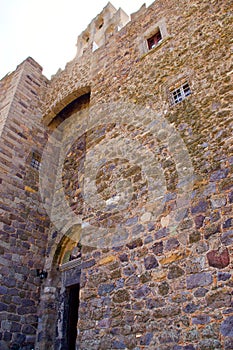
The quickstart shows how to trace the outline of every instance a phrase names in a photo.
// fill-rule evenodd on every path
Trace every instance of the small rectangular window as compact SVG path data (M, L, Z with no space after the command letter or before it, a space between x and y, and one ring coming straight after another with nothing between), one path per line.
M147 42L149 50L150 50L157 46L162 40L162 36L160 31L158 28L158 30L154 35L147 39Z
M188 82L185 82L184 84L174 90L171 91L171 96L172 104L176 104L182 101L188 96L191 94L191 90L189 86Z
M31 162L30 164L34 169L39 170L41 162L41 156L37 153L33 152L32 155Z

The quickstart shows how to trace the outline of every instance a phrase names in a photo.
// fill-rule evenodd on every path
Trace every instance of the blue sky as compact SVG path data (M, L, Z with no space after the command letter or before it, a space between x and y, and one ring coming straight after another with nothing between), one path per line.
M0 54L0 79L6 74L16 69L16 66L29 56L33 57L43 68L43 72L48 78L60 68L64 68L66 63L74 58L76 51L76 41L77 37L87 26L91 21L106 5L109 0L15 0L0 0L0 43L1 47ZM111 3L117 8L121 7L128 15L138 10L144 4L149 5L154 1L132 0L112 0Z

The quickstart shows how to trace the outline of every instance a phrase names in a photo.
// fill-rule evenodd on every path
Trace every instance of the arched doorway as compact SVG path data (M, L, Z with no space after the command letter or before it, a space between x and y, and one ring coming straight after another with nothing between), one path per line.
M82 183L77 174L82 174L85 155L85 135L79 137L73 148L70 136L75 128L78 128L80 119L88 119L90 96L88 91L85 95L81 96L73 101L57 114L48 126L53 131L57 131L58 140L52 137L44 153L44 167L42 167L42 174L41 183L43 199L47 206L48 213L51 221L51 231L47 249L48 254L46 260L45 269L48 273L48 277L43 283L41 291L41 298L39 316L39 323L36 349L41 350L71 350L77 348L76 343L78 315L80 282L81 266L81 256L77 255L78 243L80 239L81 226L73 218L78 215L82 215L83 206L82 193ZM60 187L62 187L64 195L60 196ZM74 195L72 186L76 186ZM61 177L61 182L56 180ZM61 138L61 142L55 143ZM53 152L56 147L56 153ZM50 184L54 185L49 187Z
M56 330L56 342L57 346L56 349L69 350L73 350L78 349L76 345L78 316L79 304L80 281L81 269L81 244L77 241L80 235L81 227L76 224L74 229L69 231L65 237L61 241L57 249L57 254L55 254L57 260L58 272L60 275L61 286L59 298L58 310L58 316Z

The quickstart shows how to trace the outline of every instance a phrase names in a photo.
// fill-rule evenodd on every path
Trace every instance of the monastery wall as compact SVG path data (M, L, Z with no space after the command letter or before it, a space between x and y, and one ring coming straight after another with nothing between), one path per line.
M231 275L232 233L231 205L232 201L231 172L232 162L231 152L232 136L229 101L230 97L230 76L231 68L229 44L230 34L230 2L213 3L191 1L187 4L170 1L161 2L157 1L147 9L143 6L121 30L107 35L105 45L91 53L91 46L78 58L68 64L67 69L52 80L49 91L66 86L65 75L73 69L78 72L87 69L87 74L69 85L68 93L73 99L90 90L90 106L86 108L86 113L71 112L67 120L64 115L60 127L64 136L65 151L62 157L64 164L62 175L64 190L60 200L55 194L57 208L66 196L69 211L61 217L64 207L57 209L52 221L62 229L61 221L72 239L82 241L81 286L78 327L79 331L78 342L81 349L137 349L146 347L152 349L216 349L232 347L232 339L228 330L232 321L231 310L231 297L232 279ZM189 84L192 94L179 103L172 105L171 92L185 82ZM154 49L148 50L145 40L155 32L159 27L164 38ZM59 110L67 94L65 89L62 96L54 94L50 102L46 99L46 105ZM56 238L58 245L66 230L62 230ZM73 90L69 87L76 83L81 87ZM72 220L66 220L70 209ZM78 173L71 171L74 166ZM45 119L50 112L45 112Z
M8 185L2 188L7 199L6 220L10 220L12 211L20 207L20 216L28 215L19 233L13 221L6 221L3 227L6 240L2 264L7 277L11 270L13 283L18 283L14 275L18 267L9 268L10 262L17 259L33 282L20 285L13 312L9 294L16 286L8 286L9 278L3 279L2 316L2 339L8 343L22 336L25 350L36 337L35 348L39 350L49 349L64 350L73 347L69 332L72 288L79 294L77 327L72 332L78 349L107 349L212 350L233 348L232 279L232 166L233 162L231 100L231 1L190 1L157 0L148 9L144 6L129 19L125 13L108 4L77 39L77 56L49 81L45 79L36 63L30 59L23 63L25 71L20 84L28 84L27 68L36 75L38 90L25 91L25 85L19 85L14 101L26 103L20 110L14 108L22 135L26 135L20 148L22 173L21 188L12 194ZM29 166L25 168L29 154L35 148L41 155L40 173L33 173ZM22 312L33 315L35 323L28 333L20 308L25 302L34 307L33 311L24 307ZM17 163L13 157L5 172L15 181ZM13 258L10 252L15 236L26 251L17 251ZM21 68L2 81L3 86L12 86ZM80 241L82 258L71 260L72 251ZM41 282L34 274L38 265L49 275ZM10 314L14 315L18 328L14 329ZM155 40L155 34L160 38L152 48L150 42ZM28 295L18 296L26 287ZM37 226L27 229L29 223ZM32 284L35 291L32 298Z
M0 339L9 344L27 344L28 348L35 343L35 336L37 328L37 309L39 301L41 281L37 274L37 269L43 269L49 223L48 218L41 202L38 183L39 179L38 171L30 165L35 153L41 155L47 136L45 129L41 124L41 116L38 93L42 85L46 85L46 79L41 75L42 69L33 59L29 58L18 66L15 72L5 77L1 82L1 97L3 97L1 112L4 119L2 122L1 145L1 236L0 249L1 255L0 262L1 272L0 303L1 325ZM0 344L1 349L4 344Z

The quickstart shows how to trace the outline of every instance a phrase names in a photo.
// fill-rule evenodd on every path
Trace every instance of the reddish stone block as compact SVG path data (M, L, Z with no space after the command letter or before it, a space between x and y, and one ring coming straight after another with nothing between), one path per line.
M207 257L209 265L213 267L219 268L219 269L227 267L229 265L230 261L229 253L227 247L226 249L221 252L222 251L217 250L213 250L207 253Z

